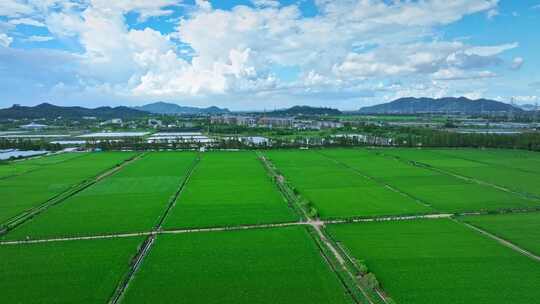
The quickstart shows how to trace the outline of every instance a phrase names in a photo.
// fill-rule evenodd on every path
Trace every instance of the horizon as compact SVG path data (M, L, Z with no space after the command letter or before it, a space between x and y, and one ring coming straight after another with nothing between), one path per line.
M438 1L388 1L260 0L208 1L204 0L114 1L91 0L79 1L59 0L47 2L8 0L0 4L0 108L7 108L14 104L32 106L46 102L61 106L81 106L89 108L104 106L138 106L159 101L194 107L216 106L234 111L257 111L287 108L296 105L334 108L345 111L388 102L404 97L466 97L472 99L484 98L519 105L534 104L540 101L540 72L534 68L540 65L540 41L531 35L532 29L540 27L540 0L516 1L500 0Z
M342 112L356 112L364 107L360 107L356 109L342 109L324 105L320 106L315 106L307 104L295 104L288 106L279 108L251 109L231 109L214 105L204 106L190 105L180 104L175 102L161 101L155 101L153 102L149 102L145 104L135 106L131 106L123 104L115 105L102 105L91 107L80 106L76 104L72 105L66 105L61 107L81 107L91 109L102 107L109 107L113 108L118 107L123 107L136 108L148 105L160 103L177 105L182 107L203 108L217 107L217 108L239 113L246 112L254 112L286 110L295 107L304 107L321 108L336 109ZM450 97L432 98L436 101L440 99L449 98L465 98L473 102L481 100L495 101L514 106L520 108L520 106L534 106L538 107L538 103L532 104L522 104L510 103L503 101L494 100L483 98L475 99L471 99L464 96L460 96L458 97ZM53 102L46 101L30 105L20 104L14 104L4 107L0 106L0 110L11 108L15 106L34 107L45 104L56 106L61 106ZM425 98L429 98L431 97L403 97L386 102L372 104L375 105L380 105L393 102L399 99L412 98L420 99Z

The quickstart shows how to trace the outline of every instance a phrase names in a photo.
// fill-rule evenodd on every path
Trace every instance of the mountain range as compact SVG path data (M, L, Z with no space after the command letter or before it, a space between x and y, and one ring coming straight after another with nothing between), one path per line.
M524 112L519 108L509 104L497 101L485 99L472 100L464 97L447 97L438 99L428 98L410 98L401 98L387 103L361 108L357 113L366 114L419 114L423 113L474 114L502 113L511 112Z
M79 119L83 117L95 117L105 119L118 118L127 119L147 116L149 113L123 106L115 107L100 107L92 109L75 106L70 107L58 106L48 103L43 103L32 107L26 106L14 105L10 108L0 109L0 118L21 119L25 118L30 119L38 119L40 118L53 119L58 117L74 119Z
M339 115L343 113L338 110L333 108L323 107L301 106L294 106L290 108L275 110L267 113L268 115L285 116L303 116L324 115Z
M201 115L208 114L212 115L217 114L223 114L230 113L229 109L212 106L205 108L192 107L188 106L181 106L177 104L164 102L156 102L141 106L133 107L133 109L144 111L156 114L173 115Z

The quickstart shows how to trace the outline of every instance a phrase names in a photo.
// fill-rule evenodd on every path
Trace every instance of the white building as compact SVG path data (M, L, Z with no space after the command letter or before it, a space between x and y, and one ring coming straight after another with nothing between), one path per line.
M27 129L35 130L39 130L47 128L48 126L43 124L39 124L32 122L32 123L25 125L20 126L20 128Z

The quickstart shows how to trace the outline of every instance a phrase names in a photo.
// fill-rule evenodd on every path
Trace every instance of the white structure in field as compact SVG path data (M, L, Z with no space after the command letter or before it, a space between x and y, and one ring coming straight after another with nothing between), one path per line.
M187 143L211 143L215 141L199 132L159 132L151 135L147 140L148 143L171 143L176 142L176 143L180 142Z
M150 133L148 132L99 132L95 133L91 133L78 136L80 138L93 138L110 139L114 139L132 137L142 137Z
M38 130L47 128L48 126L43 124L39 124L32 122L32 123L25 125L20 126L20 128L25 129Z

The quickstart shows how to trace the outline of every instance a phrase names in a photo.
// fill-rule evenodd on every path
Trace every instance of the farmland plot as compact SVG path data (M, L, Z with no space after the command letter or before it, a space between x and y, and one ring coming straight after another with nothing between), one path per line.
M497 150L450 149L414 150L409 150L401 149L396 151L395 155L399 155L405 158L427 164L431 166L461 175L504 187L519 192L531 194L540 197L540 187L538 187L540 180L540 153L523 151Z
M326 264L304 227L290 227L276 229L194 233L169 235L160 235L127 290L123 303L175 303L236 304L241 303L260 304L264 303L273 304L287 303L304 304L332 304L351 303L350 299L335 275Z
M134 155L134 153L114 152L108 153L93 153L83 157L75 158L70 160L48 165L43 169L28 172L24 174L4 179L0 179L0 196L2 199L0 202L0 223L5 221L43 203L49 199L88 179L89 179L109 169Z
M364 223L358 224L332 225L328 227L329 232L351 252L354 257L364 260L371 271L376 275L385 291L400 304L428 304L437 303L441 304L468 303L482 304L493 303L536 303L540 295L540 263L499 244L495 241L461 224L445 219L443 220L426 220Z
M338 164L316 152L310 151L270 151L266 153L271 161L285 177L299 192L305 198L312 202L318 210L321 218L340 218L387 215L428 213L432 210L408 197L398 193L353 171Z
M116 287L118 282L127 271L131 260L142 240L138 238L125 238L121 239L109 239L59 242L17 245L0 245L0 303L102 303L106 303Z
M395 188L427 203L435 209L444 212L461 212L481 210L495 210L499 209L533 207L539 203L531 199L527 199L515 194L503 191L489 186L483 185L431 170L414 166L405 162L400 161L389 156L378 155L374 152L363 149L336 149L322 151L321 153L346 164ZM385 153L399 154L402 150L384 149L379 151Z
M165 223L165 228L208 227L227 226L294 221L296 218L290 209L274 183L255 153L251 152L210 152L202 155L202 159L195 169L185 189L181 194Z
M540 256L540 213L535 212L533 213L519 213L511 214L491 215L475 216L461 217L463 221L474 225L495 235L513 243L535 254Z
M0 179L16 175L23 174L23 173L38 169L42 169L49 165L71 160L72 159L82 157L89 155L89 153L62 153L48 156L43 156L35 158L15 161L10 161L5 164L0 164Z
M173 197L193 162L196 154L185 152L160 152L147 154L140 159L128 165L116 174L107 178L62 202L9 233L6 237L10 239L57 237L149 231L157 224L160 217L166 209L168 203Z

